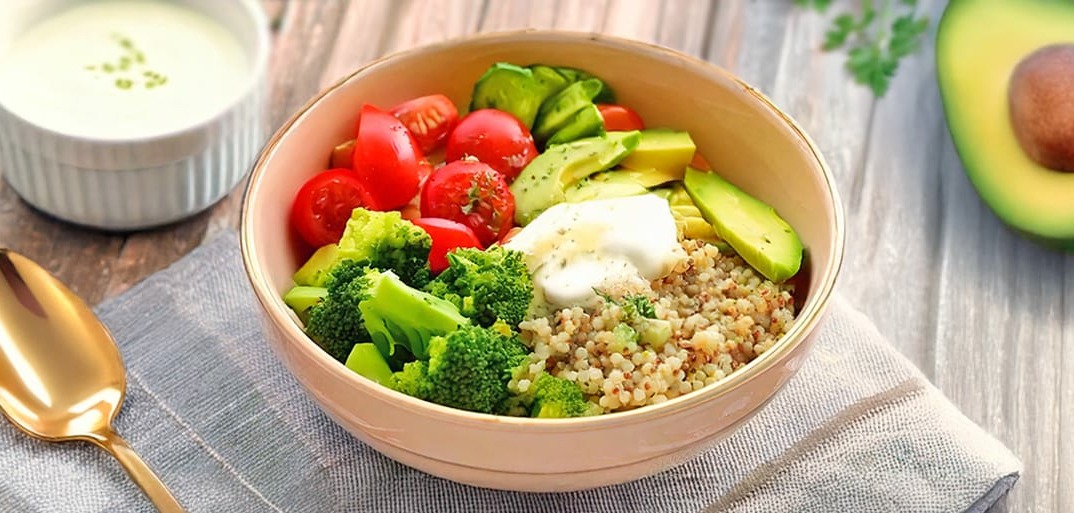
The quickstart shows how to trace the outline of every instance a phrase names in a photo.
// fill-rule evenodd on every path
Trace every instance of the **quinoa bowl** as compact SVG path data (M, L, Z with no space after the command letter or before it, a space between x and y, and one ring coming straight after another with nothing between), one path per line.
M244 265L260 307L267 343L309 395L337 424L386 456L423 471L473 486L526 491L568 491L619 483L650 475L688 460L722 440L765 405L803 364L822 321L841 265L844 242L843 215L831 174L810 138L764 96L722 68L660 47L601 35L531 30L469 37L407 51L375 61L321 92L284 124L266 146L251 175L243 201L241 232ZM778 212L801 240L801 266L791 279L772 279L745 259L757 257L690 238L633 237L646 250L663 244L667 256L657 278L640 280L626 292L613 294L606 290L585 303L530 312L515 327L526 348L525 363L506 386L522 394L546 373L578 385L595 414L568 418L541 418L469 411L402 393L348 367L312 339L284 296L295 284L294 275L310 257L308 245L289 226L294 194L313 176L331 166L327 159L339 141L355 137L354 115L366 103L393 105L421 95L443 94L463 111L470 105L476 79L499 62L554 62L600 76L615 92L617 101L636 110L649 126L671 126L687 131L712 170ZM644 340L649 324L658 325L664 334L656 346ZM518 235L502 245L524 249L528 238ZM634 321L632 338L624 343L621 326ZM645 297L645 316L626 297ZM548 458L549 446L578 458ZM567 280L588 286L584 272ZM643 230L644 217L630 229Z

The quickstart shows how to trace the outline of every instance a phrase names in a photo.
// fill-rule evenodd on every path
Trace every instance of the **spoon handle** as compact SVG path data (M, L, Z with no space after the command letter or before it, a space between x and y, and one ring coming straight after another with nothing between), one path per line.
M143 491L159 512L164 513L184 513L184 510L161 480L136 453L125 440L111 430L95 433L92 441L115 457L131 478Z

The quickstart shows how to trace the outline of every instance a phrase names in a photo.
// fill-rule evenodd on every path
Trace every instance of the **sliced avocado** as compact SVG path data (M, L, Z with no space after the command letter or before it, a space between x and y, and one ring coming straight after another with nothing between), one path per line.
M556 70L570 82L576 82L596 77L593 75L580 69L568 67L557 67ZM615 103L615 97L611 89L607 85L602 82L602 88L592 100L596 103Z
M639 195L649 193L648 189L628 176L614 171L605 171L584 178L570 185L565 191L565 201L573 203L598 199L605 199Z
M545 97L542 93L543 89L539 86L530 69L507 63L500 62L494 64L475 82L469 107L470 111L486 108L495 108L512 114L529 128L533 126L534 121Z
M286 305L292 309L303 323L307 323L310 308L320 303L327 294L327 289L322 287L306 286L299 285L292 288L284 294L283 299Z
M652 190L661 197L668 201L671 206L683 205L694 206L693 200L685 190L681 181L676 181Z
M532 134L536 141L543 143L549 139L554 133L570 123L574 114L587 106L593 104L592 100L604 85L599 79L592 78L571 84L558 93L544 101L540 108L533 126Z
M541 153L528 164L510 186L515 200L515 222L522 227L549 207L565 201L565 190L572 184L595 173L609 169L617 164L636 147L640 139L640 131L622 131L591 137L553 146Z
M803 254L803 246L795 231L772 207L745 192L716 174L687 167L683 183L685 189L706 220L711 223L717 235L731 246L744 260L765 277L778 284L795 275L800 268Z
M328 244L317 249L311 257L297 270L293 276L293 280L296 285L304 286L323 287L328 277L329 272L333 269L338 261L339 247L335 244Z
M654 169L661 173L681 179L686 166L690 164L697 150L689 132L663 129L647 129L642 131L641 141L635 151L620 163L622 167L638 170Z
M663 170L653 168L645 169L630 169L618 167L610 172L622 174L641 184L646 187L653 188L661 186L668 183L681 180L685 171L685 167L678 173L669 173Z
M385 358L376 347L373 343L359 343L354 345L345 362L345 366L349 369L367 378L380 384L387 384L392 376L392 372Z
M1034 0L1013 1L957 0L949 2L937 28L936 49L937 78L948 128L966 173L981 198L1002 221L1029 238L1074 251L1074 173L1060 171L1063 165L1038 153L1038 139L1058 136L1057 150L1065 148L1068 157L1074 153L1074 57L1056 58L1074 55L1074 2ZM983 28L1004 27L1001 39Z
M573 141L582 138L600 135L604 128L603 118L595 104L590 103L574 114L570 122L565 126L556 131L549 139L546 144L550 146L556 144L560 144Z

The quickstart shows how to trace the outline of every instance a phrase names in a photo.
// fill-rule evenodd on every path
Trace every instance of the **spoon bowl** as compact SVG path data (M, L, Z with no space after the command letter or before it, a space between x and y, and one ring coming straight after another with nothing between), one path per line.
M53 442L80 440L92 443L112 454L160 511L168 513L184 511L160 480L126 442L115 433L111 425L124 400L126 385L125 367L115 341L106 327L83 301L60 281L32 260L10 250L0 248L0 410L17 428L34 437Z

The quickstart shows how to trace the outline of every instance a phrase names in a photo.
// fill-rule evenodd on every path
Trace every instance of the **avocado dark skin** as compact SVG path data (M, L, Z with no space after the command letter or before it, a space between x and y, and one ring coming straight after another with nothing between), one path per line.
M947 126L967 177L980 197L1002 222L1027 238L1053 248L1074 250L1074 30L1074 2L1065 0L950 0L938 24L936 40L936 70Z

